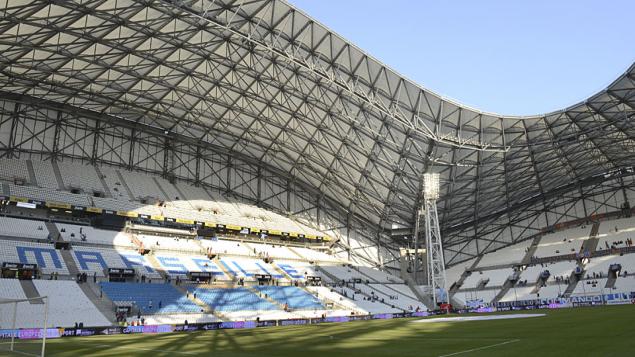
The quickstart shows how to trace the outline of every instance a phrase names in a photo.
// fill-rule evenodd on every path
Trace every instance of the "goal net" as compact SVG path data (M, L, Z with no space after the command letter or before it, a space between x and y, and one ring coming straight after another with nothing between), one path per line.
M44 297L20 299L4 299L0 298L0 355L15 356L45 356L46 337L55 331L46 328L49 309L49 297L43 296Z

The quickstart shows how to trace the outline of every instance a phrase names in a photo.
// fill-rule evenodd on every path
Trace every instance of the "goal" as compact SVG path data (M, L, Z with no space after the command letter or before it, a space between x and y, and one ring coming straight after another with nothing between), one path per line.
M0 298L0 350L4 356L5 352L9 356L45 356L46 341L47 335L51 332L47 328L48 323L49 301L47 295L35 298L13 299L4 299Z

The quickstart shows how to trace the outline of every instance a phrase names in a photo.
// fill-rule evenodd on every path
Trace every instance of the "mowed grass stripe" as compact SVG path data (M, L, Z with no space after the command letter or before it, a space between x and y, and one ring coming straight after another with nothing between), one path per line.
M242 356L311 357L392 356L435 357L454 354L458 356L482 357L511 356L515 357L586 356L599 356L606 357L635 355L635 340L631 337L633 333L632 323L635 319L635 305L553 310L542 310L547 316L538 318L483 321L445 322L430 324L411 323L414 319L377 320L346 323L280 327L238 330L222 330L172 334L98 336L49 340L46 347L50 357L90 356L101 357L126 355L143 356ZM519 341L485 349L478 349L512 340ZM101 348L94 345L108 345L114 348ZM455 354L470 349L469 353Z

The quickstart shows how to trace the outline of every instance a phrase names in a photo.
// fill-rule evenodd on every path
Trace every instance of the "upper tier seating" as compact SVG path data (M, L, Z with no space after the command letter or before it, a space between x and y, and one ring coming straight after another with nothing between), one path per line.
M211 249L211 252L220 254L229 255L250 256L254 253L248 249L246 245L242 244L238 242L222 240L213 241L211 240L202 240L200 242L205 249Z
M635 217L625 218L612 221L602 222L599 229L598 234L599 242L597 248L599 250L605 250L613 246L617 248L621 248L626 247L626 240L635 238Z
M502 286L508 278L510 276L513 274L513 270L510 268L506 268L504 269L491 270L483 271L474 271L465 279L461 288L463 289L474 288L478 287L479 283L483 281L489 280L486 285L488 287L498 286Z
M168 217L218 223L299 234L322 236L321 232L277 213L253 205L237 202L231 202L228 198L209 192L202 188L190 186L185 182L171 183L161 177L149 175L139 172L133 172L108 166L99 166L99 173L95 167L86 165L80 162L62 161L56 163L60 171L62 182L58 183L51 162L32 160L37 182L25 182L31 186L17 186L11 183L17 172L28 179L27 161L13 161L4 167L0 166L0 179L8 180L9 194L44 201L52 201L81 206L94 206L105 209L119 211L131 211L156 216L162 215ZM311 260L332 261L340 261L330 256L312 252L306 253L318 255ZM111 195L111 197L92 197L95 191ZM67 191L78 188L85 193L73 194ZM147 204L143 203L147 198L151 198ZM289 254L283 258L293 259Z
M170 284L122 283L102 282L100 285L104 293L114 302L131 302L145 314L191 313L201 312L201 308L190 300L174 287Z
M27 242L8 240L0 240L0 264L3 262L13 263L36 264L44 274L49 274L55 272L64 275L68 275L68 270L64 261L59 253L52 244Z
M84 241L91 244L99 244L132 248L136 248L129 234L121 232L98 229L88 226L84 226L68 224L56 223L57 228L64 240L69 241Z
M538 264L527 266L525 270L521 272L519 280L527 280L528 284L532 284L536 282L543 272L549 270L550 276L547 282L555 281L556 277L560 277L564 278L569 277L571 273L576 267L576 263L573 261L561 261L559 262Z
M561 231L549 234L542 237L534 255L540 257L556 256L563 255L574 254L580 251L584 241L589 238L591 227L587 225L585 228L577 227L571 228Z
M31 184L28 170L27 166L27 162L25 160L11 159L0 159L0 167L3 167L0 170L0 181L15 182L15 180L24 180L27 184Z
M323 262L341 262L341 260L331 255L318 251L311 249L299 247L290 248L300 255L303 259L308 261Z
M99 169L103 176L102 177L104 181L108 187L112 198L121 201L126 201L132 199L128 194L121 179L120 179L116 169L112 167L103 165Z
M321 274L324 280L335 283L342 281L351 281L354 279L362 279L363 281L368 280L359 273L359 272L350 267L346 266L338 266L320 266L320 268L330 275L335 276L338 280L333 280L328 275Z
M55 176L54 170L52 165L50 161L31 160L31 161L37 181L38 186L44 188L49 188L54 190L59 189L59 185Z
M267 244L249 244L254 249L257 256L277 258L284 259L300 259L299 256L294 253L288 248L284 246Z
M449 287L454 283L459 281L462 275L466 269L470 268L473 264L476 258L474 258L454 265L446 269L446 277Z
M100 277L105 276L107 268L132 268L137 270L140 275L145 275L150 278L159 278L160 276L152 267L147 258L132 250L126 249L110 249L81 246L75 246L71 253L76 265L80 272L85 272L91 275L95 275Z
M188 292L196 294L196 297L208 305L212 309L224 312L247 311L256 311L279 310L278 307L266 300L261 298L252 292L245 288L221 289L209 289L193 287L188 287Z
M42 188L31 186L21 186L9 184L10 194L14 196L22 197L49 202L60 202L74 205L85 206L92 206L88 196L81 194L75 194L68 192L55 190L48 188Z
M61 162L57 162L64 185L68 189L74 188L76 189L80 189L84 192L91 195L95 192L105 193L105 190L95 170L94 166L80 163L75 163L68 161L63 161Z
M167 250L175 252L192 253L203 254L204 250L195 240L186 238L174 238L139 234L135 236L143 243L144 248L155 250Z
M49 232L45 224L45 222L5 217L0 216L0 236L15 237L47 240Z
M111 324L84 294L76 283L72 281L64 281L32 280L40 296L48 296L49 304L47 325L52 326L73 327L75 323L82 322L85 327L102 326L110 326ZM18 305L16 326L20 328L41 328L44 324L44 304L32 304L25 302ZM22 299L26 297L18 279L0 279L0 299ZM0 304L0 328L12 328L13 304Z
M380 270L368 267L360 266L353 267L358 270L363 275L370 278L371 282L388 283L403 283L402 279L396 276L392 275Z
M297 287L293 286L255 286L255 289L259 291L262 294L266 294L270 298L283 305L287 305L291 309L325 309L316 297Z
M493 252L488 253L483 256L478 265L478 267L483 267L517 263L521 262L526 253L526 249L531 245L532 241L530 240L526 240L508 247L502 248Z
M162 192L152 177L147 176L140 173L123 170L119 170L120 173L135 199L147 198L148 197L154 198L162 201L169 200Z

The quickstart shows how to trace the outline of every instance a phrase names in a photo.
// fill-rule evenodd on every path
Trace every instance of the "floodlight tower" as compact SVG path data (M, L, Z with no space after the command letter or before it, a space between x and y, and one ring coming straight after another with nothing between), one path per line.
M428 284L432 292L432 296L435 306L440 302L447 302L448 297L446 287L446 277L442 242L437 210L436 202L439 197L439 173L425 173L423 183L423 213L425 225L426 248L427 258L427 272Z

